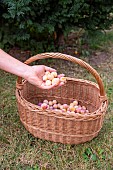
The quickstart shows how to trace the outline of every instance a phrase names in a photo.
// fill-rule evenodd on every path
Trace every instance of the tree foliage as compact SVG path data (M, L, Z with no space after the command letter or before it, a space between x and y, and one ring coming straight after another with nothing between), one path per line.
M93 31L98 29L101 30L108 29L113 23L113 1L111 0L105 1L107 0L34 0L36 1L30 0L2 0L0 4L1 12L1 18L0 25L1 23L0 34L0 40L2 47L9 45L16 45L23 46L27 48L41 49L45 50L49 50L48 44L54 45L58 43L60 38L64 33L69 31L75 27L79 27L84 29Z

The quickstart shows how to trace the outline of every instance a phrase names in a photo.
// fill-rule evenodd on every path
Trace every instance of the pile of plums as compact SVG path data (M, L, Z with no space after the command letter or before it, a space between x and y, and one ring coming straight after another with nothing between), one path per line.
M65 104L67 103L63 104L57 102L59 101L55 100L43 100L43 102L39 102L38 104L39 108L40 106L42 110L50 109L51 110L55 110L68 113L73 113L73 114L77 113L84 114L89 113L89 111L85 106L81 106L77 100L72 101L70 104ZM66 80L66 77L59 77L57 73L58 72L52 72L46 71L44 76L43 77L43 81L45 82L46 86L54 85L58 85L60 82L64 82L65 84Z
M48 109L52 110L54 109L58 111L70 113L75 113L73 114L77 113L84 114L89 113L89 109L88 111L87 108L85 106L81 106L77 100L74 100L72 103L68 104L62 104L57 102L57 100L53 100L49 101L47 100L43 100L43 102L39 102L38 104L39 108L40 106L42 110L44 110Z
M46 86L54 85L58 85L60 82L64 82L65 84L66 80L66 77L60 77L59 79L57 72L52 72L46 71L44 76L43 77L43 81L45 82Z

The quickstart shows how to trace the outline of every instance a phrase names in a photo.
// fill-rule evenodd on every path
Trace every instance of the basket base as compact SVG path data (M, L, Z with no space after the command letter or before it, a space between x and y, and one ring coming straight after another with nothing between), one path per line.
M28 125L24 122L21 120L22 123L28 132L29 131L34 137L39 138L45 140L51 141L56 143L69 144L75 144L75 145L84 143L90 141L97 136L98 136L98 133L100 132L96 132L96 133L84 136L82 136L82 135L78 137L78 136L71 135L73 136L66 135L63 135L56 133L53 134L53 133L46 131L41 130L43 129L38 129L38 130L34 127L32 127Z

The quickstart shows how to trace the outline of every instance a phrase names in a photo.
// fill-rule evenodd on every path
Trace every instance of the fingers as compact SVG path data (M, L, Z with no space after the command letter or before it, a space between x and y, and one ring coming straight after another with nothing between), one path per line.
M65 84L66 83L62 82L58 85L61 86Z
M45 66L45 71L54 72L56 72L56 70L50 67Z
M60 82L59 84L49 85L51 86L46 86L45 83L41 83L43 84L38 88L44 89L48 89L57 88L65 84L64 82Z
M40 87L40 88L45 89L51 89L55 87L57 85L53 85L47 86L43 83Z
M58 78L66 76L64 74L60 74L59 73Z

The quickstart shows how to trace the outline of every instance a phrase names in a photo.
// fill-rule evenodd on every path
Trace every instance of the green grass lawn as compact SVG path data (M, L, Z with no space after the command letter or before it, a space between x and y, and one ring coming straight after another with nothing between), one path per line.
M96 68L98 72L101 76L104 83L104 86L109 100L109 104L106 116L105 117L103 126L99 134L96 138L89 142L83 144L77 145L66 145L43 140L35 138L28 132L26 130L23 126L19 119L16 103L15 92L15 86L16 76L10 74L0 70L0 115L1 119L0 134L0 164L1 170L98 170L113 170L113 57L111 57L111 61L106 62L98 67ZM83 78L86 79L92 79L86 72L82 72Z
M1 128L0 127L1 133L0 137L1 149L1 169L6 170L4 169L19 170L28 170L30 169L39 170L39 169L46 170L90 170L94 169L94 170L98 169L105 170L113 170L113 89L112 82L110 82L104 78L105 86L108 95L109 101L109 105L107 113L105 117L104 125L97 138L94 139L90 142L85 143L80 145L65 145L37 139L30 135L25 129L21 123L18 114L16 105L15 94L15 83L16 77L10 74L0 71L0 100L1 100L0 104Z

